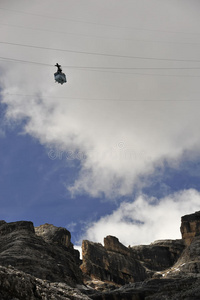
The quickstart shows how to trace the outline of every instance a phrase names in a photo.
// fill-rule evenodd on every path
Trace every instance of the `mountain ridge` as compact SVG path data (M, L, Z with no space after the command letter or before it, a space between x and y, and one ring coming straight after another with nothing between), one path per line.
M66 228L58 227L48 223L35 227L31 221L20 221L7 223L1 219L0 224L0 300L35 300L92 299L100 300L111 299L155 300L168 299L172 300L181 299L189 300L200 299L200 212L181 217L181 229L182 239L174 240L160 240L147 245L132 246L126 247L115 236L107 236L104 240L104 245L84 240L82 244L83 257L80 261L78 250L75 250L71 240L71 234Z

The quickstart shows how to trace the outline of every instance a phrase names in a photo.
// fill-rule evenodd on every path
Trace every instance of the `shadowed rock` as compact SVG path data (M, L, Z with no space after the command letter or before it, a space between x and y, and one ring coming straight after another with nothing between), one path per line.
M34 228L33 223L25 221L8 223L0 220L0 299L5 300L48 300L81 299L116 300L200 300L200 212L182 217L181 231L183 240L161 240L148 245L125 247L116 237L108 236L104 239L104 245L83 240L83 261L80 269L80 262L78 251L74 250L70 233L67 229L47 224ZM83 277L87 286L82 285Z
M23 221L8 223L1 221L0 224L0 265L6 266L10 265L22 271L42 279L46 279L50 281L54 281L65 282L72 286L82 282L82 274L79 267L80 263L78 256L78 252L74 250L69 238L68 231L64 229L62 230L50 227L50 235L47 229L44 238L35 234L34 226L32 222ZM60 232L66 233L61 236ZM67 235L68 239L62 237ZM67 241L65 244L61 241Z
M66 229L61 227L57 227L51 224L44 223L46 224L35 227L35 231L36 235L40 236L47 242L55 243L56 244L65 246L69 248L73 248L73 244L71 242L71 236L70 232Z
M121 287L114 290L93 293L90 298L94 300L155 300L200 300L200 290L199 283L200 285L200 280L195 278L189 278L187 279L153 279L143 282L133 284L125 285Z
M108 281L113 282L119 284L123 284L137 281L141 281L149 277L145 269L139 261L131 257L131 250L126 247L119 242L117 238L109 236L104 239L105 247L98 243L93 243L86 240L82 242L82 248L83 262L81 266L83 273L93 279L95 278L104 281Z
M182 238L185 242L186 245L190 245L191 241L192 243L193 238L200 235L200 211L199 211L192 214L183 216L181 219L181 226L180 231L181 229Z
M33 276L18 270L12 267L4 267L0 266L0 299L3 300L87 300L91 299L86 295L82 294L77 288L73 288L65 283L55 282L51 282L37 278Z
M157 272L155 271L161 271L173 266L180 256L185 247L183 240L172 240L158 241L148 245L129 247L128 248L119 242L118 238L111 236L107 236L104 240L104 247L100 244L87 241L83 241L82 245L83 257L83 262L81 266L83 273L92 279L97 279L101 281L107 281L119 284L126 284L126 283L142 281L154 276Z
M143 263L143 265L147 268L152 271L161 271L171 267L178 259L182 253L185 247L184 242L183 240L160 240L148 245L135 246L131 247L132 253L131 255L136 259Z

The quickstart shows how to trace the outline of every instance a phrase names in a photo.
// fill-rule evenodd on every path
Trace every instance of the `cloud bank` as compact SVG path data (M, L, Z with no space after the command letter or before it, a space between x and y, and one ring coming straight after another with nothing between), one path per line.
M130 245L135 245L148 244L156 240L163 239L180 239L181 237L180 231L181 217L182 216L200 209L200 193L193 189L183 190L160 199L155 198L144 195L139 196L134 202L125 202L121 203L120 207L111 214L103 217L97 221L89 224L86 232L83 238L104 244L102 239L108 235L112 235L118 237L120 241L127 246Z
M125 8L118 0L114 8L104 0L95 7L87 0L84 10L81 5L75 8L71 1L62 1L63 9L60 17L60 7L51 6L47 1L41 2L36 1L29 6L26 1L20 1L19 7L13 2L13 9L24 10L30 15L3 11L1 22L23 26L20 30L20 35L15 34L19 28L8 27L1 29L2 39L9 42L49 47L57 46L58 48L130 56L156 57L158 60L147 60L88 55L58 51L25 48L3 44L1 50L1 56L44 63L53 67L0 61L1 73L2 102L7 104L7 118L12 122L24 122L24 132L38 139L49 151L55 149L66 156L71 154L71 159L77 159L81 162L75 183L68 187L72 194L87 193L93 197L104 195L108 198L131 195L134 187L146 184L139 178L153 175L156 167L162 165L164 161L174 165L182 159L185 152L190 153L190 159L199 152L200 144L199 126L200 128L199 110L200 106L199 97L200 87L198 70L165 70L174 67L182 68L197 65L187 61L198 59L199 55L198 46L194 47L194 43L198 43L198 36L194 34L188 39L188 30L197 33L200 23L196 11L198 3L191 0L189 7L187 1L182 1L180 11L180 1L174 1L164 5L157 1L152 1L150 9L146 1L127 1ZM79 69L64 69L68 78L68 83L62 86L55 84L53 79L54 65L57 61L63 65L79 66ZM81 69L81 66L120 67L118 68L137 67L165 68L161 70L131 71L124 70L117 72L102 70L98 71ZM52 19L38 16L41 10L43 15L54 16L57 12L59 17L56 21L58 34L51 32L56 29ZM89 23L95 21L89 17L99 15L94 25ZM109 25L116 24L117 28L109 26L99 26L102 22ZM136 17L135 8L140 14L140 18ZM182 61L170 61L175 58L184 60ZM76 22L69 21L73 15ZM123 11L120 21L117 16ZM170 23L166 16L169 11ZM169 61L159 61L162 57ZM168 31L163 37L164 30ZM134 10L135 18L131 14Z

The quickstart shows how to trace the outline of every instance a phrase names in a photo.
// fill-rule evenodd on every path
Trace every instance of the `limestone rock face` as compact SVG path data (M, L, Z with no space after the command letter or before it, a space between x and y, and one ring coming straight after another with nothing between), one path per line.
M124 255L130 255L130 250L121 243L119 242L118 238L117 238L113 236L106 236L108 237L104 238L104 248L108 251L114 252Z
M56 239L58 241L62 241L59 243L55 243L55 239L56 233L62 231L59 229L53 228L50 235L46 234L44 240L41 236L37 236L35 233L34 227L32 222L23 221L8 223L1 221L0 224L0 265L5 266L11 265L17 269L42 279L47 279L45 280L64 282L72 286L82 282L82 274L79 267L80 263L77 253L73 248L73 246L70 241L69 234L67 244L66 242L67 238L62 240L63 236ZM64 240L65 245L61 244ZM66 233L64 229L65 235Z
M166 278L173 278L179 276L177 277L184 278L191 277L196 278L199 276L200 272L200 236L194 237L190 245L184 250L182 254L178 260L170 269L166 270L163 274Z
M182 239L185 241L186 245L190 245L190 244L194 237L199 236L200 234L200 211L197 212L193 214L187 215L186 215L181 218L181 228L180 228L182 236Z
M184 278L176 279L153 279L142 282L129 284L116 289L102 292L97 292L90 295L91 299L96 300L157 300L200 300L200 279L194 278Z
M123 284L141 281L153 277L156 272L164 270L173 266L180 256L185 247L184 242L180 240L171 241L173 240L157 241L150 245L137 246L128 248L121 244L117 238L112 236L107 236L104 240L104 247L100 244L87 241L83 241L82 247L83 255L83 261L81 268L83 273L93 280L97 279L101 281L107 281L118 284Z
M113 282L119 284L123 284L137 281L141 281L149 277L145 269L139 261L131 257L131 250L130 250L119 242L117 238L109 236L104 239L105 247L98 243L94 243L84 240L82 244L82 248L83 262L81 266L83 273L93 279L98 279L102 281L108 281Z
M51 282L37 278L33 276L18 270L12 267L4 267L0 266L0 299L3 300L87 300L91 299L86 295L82 294L77 288L73 288L65 283L57 282Z
M32 222L26 221L22 221L7 223L3 220L1 220L0 223L0 236L4 236L11 233L12 232L21 232L19 233L26 232L35 233L34 227Z
M200 272L200 212L196 212L196 213L189 215L183 216L181 219L181 231L183 239L183 240L187 246L180 257L175 265L171 268L166 276L167 277L181 276L182 277L189 277L187 276L197 277Z
M171 267L179 258L183 251L185 247L183 240L162 240L160 241L156 241L152 244L148 245L135 246L131 247L132 251L132 256L136 259L143 263L144 266L150 270L155 271L161 271Z
M148 245L125 247L116 237L108 236L104 239L104 245L85 240L82 245L83 259L81 266L78 251L73 248L70 232L64 228L54 226L50 224L45 224L34 228L33 223L25 221L8 223L0 220L0 300L62 300L67 299L76 300L80 299L85 300L93 299L100 300L162 300L200 300L200 212L182 217L181 232L184 239L178 240L161 240ZM87 285L83 285L83 278Z
M66 229L61 227L57 227L51 224L47 224L46 222L46 224L35 227L35 231L36 235L40 236L47 242L52 242L56 244L65 246L69 248L73 248L73 246L71 242L71 236L70 232Z

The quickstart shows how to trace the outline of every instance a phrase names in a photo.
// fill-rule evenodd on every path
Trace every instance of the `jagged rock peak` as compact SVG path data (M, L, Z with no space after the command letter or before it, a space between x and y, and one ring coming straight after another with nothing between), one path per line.
M69 231L65 228L61 227L57 227L51 224L46 223L35 228L35 232L37 236L41 236L46 242L51 242L62 245L67 247L72 248L73 246L71 242L71 235Z
M180 231L181 229L182 238L185 242L186 245L190 245L192 241L194 238L195 237L200 235L200 211L199 211L192 214L186 215L181 218L181 226Z
M129 247L124 246L115 236L107 236L104 240L104 246L98 243L91 242L86 240L82 243L83 262L81 266L81 270L85 276L85 282L90 285L89 279L96 280L103 282L108 282L121 285L145 280L154 276L160 276L160 272L173 266L180 256L185 248L184 242L181 240L168 240L158 241L154 244Z
M196 212L191 214L185 215L181 217L181 221L193 221L191 220L195 221L198 220L200 221L200 211L198 211Z
M74 250L70 241L71 235L65 228L56 227L52 225L45 224L37 229L37 233L40 233L45 228L43 237L36 233L32 222L22 221L7 223L4 221L0 221L0 265L7 267L12 266L19 270L44 280L48 280L52 282L56 281L59 282L64 282L72 286L76 285L78 283L82 283L82 274L79 266L81 262L79 258L79 254L78 250Z
M125 255L129 255L130 253L129 249L121 243L119 241L117 237L111 236L110 235L104 238L104 247L107 251L111 251L119 253Z
M131 249L129 249L120 243L118 239L111 236L109 236L104 239L105 244L104 248L101 244L84 240L82 244L82 248L83 262L81 266L81 269L84 274L86 279L90 277L92 279L96 279L102 281L111 282L117 284L122 284L143 280L149 277L145 269L139 261L131 257L130 256Z

